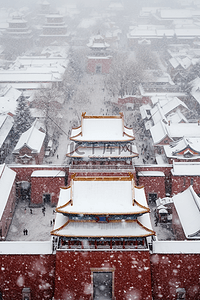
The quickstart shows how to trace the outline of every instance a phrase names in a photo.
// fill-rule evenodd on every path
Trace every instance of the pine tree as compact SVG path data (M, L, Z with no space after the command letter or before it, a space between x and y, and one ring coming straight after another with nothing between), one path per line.
M21 134L28 130L31 127L33 120L32 116L31 118L31 113L26 99L25 98L23 94L22 94L18 100L18 104L15 112L14 123L14 138L17 139L21 136Z

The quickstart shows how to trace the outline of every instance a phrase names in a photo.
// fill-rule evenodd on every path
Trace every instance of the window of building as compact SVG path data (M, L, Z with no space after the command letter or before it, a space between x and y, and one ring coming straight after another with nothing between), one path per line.
M191 184L192 186L194 181L193 178L191 178L190 182L190 186Z
M112 300L113 298L113 271L97 270L95 272L94 270L92 274L93 282L93 300L98 300L102 299L107 300Z

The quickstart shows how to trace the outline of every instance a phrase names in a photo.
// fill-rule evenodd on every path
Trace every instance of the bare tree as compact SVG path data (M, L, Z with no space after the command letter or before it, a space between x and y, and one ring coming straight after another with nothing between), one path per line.
M47 137L55 130L56 126L60 126L61 113L62 109L62 103L64 100L61 92L56 88L48 88L44 89L44 88L39 90L37 94L35 95L35 99L33 102L32 107L34 107L40 110L41 110L44 122Z
M136 49L136 59L142 70L153 69L157 69L158 67L158 61L157 57L155 53L149 49L142 46L143 47L138 47L138 49Z
M77 89L78 84L81 80L85 71L85 63L87 51L84 50L86 49L75 49L71 48L69 52L69 63L67 68L64 74L62 88L64 92L66 100L70 100L73 96Z
M143 76L143 71L135 60L129 58L127 53L116 53L113 58L112 63L109 74L106 79L105 85L108 90L111 94L113 96L117 95L122 97L127 94L132 94L133 92L133 87L134 83L140 82L140 81Z

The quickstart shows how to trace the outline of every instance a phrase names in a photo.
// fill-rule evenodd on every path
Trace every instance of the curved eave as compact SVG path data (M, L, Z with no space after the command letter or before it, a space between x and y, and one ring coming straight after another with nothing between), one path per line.
M124 133L124 135L125 135L129 138L122 140L91 140L81 139L77 139L78 136L81 136L81 133L80 133L76 136L70 137L70 140L77 142L90 143L112 143L123 142L127 142L134 141L135 139L135 137L131 136L128 135Z
M111 234L105 235L105 232L101 233L99 233L101 229L99 231L98 229L98 234L88 234L88 232L85 233L87 234L76 234L76 232L71 233L69 234L65 234L62 230L71 223L83 224L85 224L83 223L100 225L101 224L93 220L86 220L76 221L68 220L68 221L58 228L54 230L51 231L51 235L61 236L64 237L68 237L91 238L103 237L106 238L128 238L133 237L131 238L146 237L154 235L156 235L154 231L146 227L137 220L133 220L125 221L125 223L130 223L134 224L135 223L145 231L145 233L137 234L127 234L126 226L122 228L125 232L125 233L113 235L113 233ZM118 221L111 221L107 223L104 223L105 226L110 223L114 224L115 223L122 224L121 220L116 220ZM132 232L136 231L138 229L134 228L133 228Z
M107 212L101 212L103 213L95 212L78 212L74 211L72 212L67 211L62 209L73 202L72 201L71 199L68 203L60 207L56 208L56 212L61 213L65 215L84 215L89 216L87 215L98 216L109 216L119 215L117 216L126 215L130 215L128 216L135 215L140 215L145 213L149 213L150 211L151 210L140 205L137 205L142 208L140 211L132 212L111 212L113 213Z
M72 155L75 153L73 152L69 153L67 153L66 156L71 158L86 159L84 158L95 159L120 159L124 160L122 159L131 159L137 157L139 157L139 154L134 153L128 156L101 156L90 155L86 156Z

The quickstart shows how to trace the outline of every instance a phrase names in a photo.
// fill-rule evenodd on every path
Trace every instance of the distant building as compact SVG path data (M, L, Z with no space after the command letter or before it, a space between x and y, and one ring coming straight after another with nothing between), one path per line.
M13 151L14 158L16 163L27 164L41 164L43 160L44 156L45 149L44 142L46 134L45 134L43 130L37 128L37 120L36 120L31 127L31 128L22 134Z
M28 25L28 22L24 19L22 15L18 14L13 14L12 19L8 20L9 26L5 30L2 37L3 41L3 44L5 44L6 49L11 55L14 54L18 54L26 50L32 46L33 44L33 36L32 31Z
M134 168L132 164L132 160L134 157L138 157L138 152L136 147L133 143L135 138L134 136L133 129L127 128L124 124L124 118L123 114L116 116L87 116L83 112L81 119L81 125L77 128L72 129L70 140L74 142L69 145L67 156L71 159L70 173L76 172L85 172L85 170L92 172L98 169L101 172L108 172L109 169L112 172L134 172Z
M92 37L87 45L91 50L90 53L87 58L87 68L86 68L88 73L97 74L108 74L109 72L112 59L112 57L108 51L107 49L110 45L104 41L106 40L99 34L97 35Z
M67 31L67 27L64 20L64 16L60 15L61 14L54 12L56 13L53 13L46 15L46 21L42 28L42 33L40 36L40 42L45 45L48 45L52 43L57 43L58 45L62 45L69 41L70 35Z

